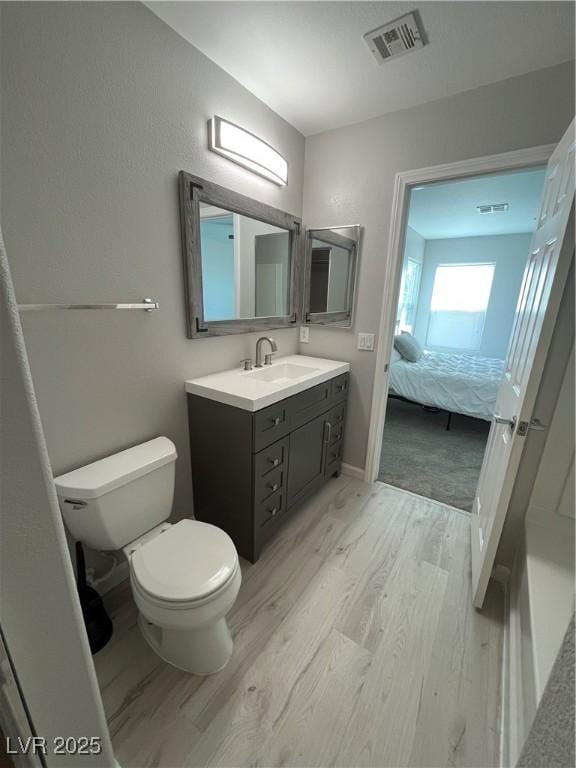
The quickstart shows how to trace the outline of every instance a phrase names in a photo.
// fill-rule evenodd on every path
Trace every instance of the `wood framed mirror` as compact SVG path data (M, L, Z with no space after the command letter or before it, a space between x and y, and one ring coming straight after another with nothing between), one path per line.
M179 177L180 211L184 271L187 335L192 339L262 331L294 326L300 318L299 288L300 283L301 221L295 216L185 172L181 170Z
M306 234L306 262L304 296L305 322L312 324L335 325L341 327L352 327L361 230L360 225L346 225L327 228L309 229Z

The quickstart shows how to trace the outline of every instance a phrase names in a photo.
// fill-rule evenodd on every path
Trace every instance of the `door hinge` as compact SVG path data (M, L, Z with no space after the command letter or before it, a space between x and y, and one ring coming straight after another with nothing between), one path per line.
M530 421L519 421L517 429L517 435L522 437L527 435L528 431L545 432L548 426L542 424L539 419L535 418Z

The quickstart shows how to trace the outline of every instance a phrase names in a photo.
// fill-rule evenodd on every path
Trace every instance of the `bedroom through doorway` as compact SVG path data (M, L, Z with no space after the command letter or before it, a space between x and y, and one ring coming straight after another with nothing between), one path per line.
M471 512L529 251L531 236L536 226L546 168L530 168L426 184L411 188L392 353L389 365L389 386L378 480L401 489Z

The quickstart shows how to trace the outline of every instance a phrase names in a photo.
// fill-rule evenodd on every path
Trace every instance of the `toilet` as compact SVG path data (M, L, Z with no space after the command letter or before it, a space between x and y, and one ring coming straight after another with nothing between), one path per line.
M159 437L55 478L55 484L64 520L73 537L93 549L103 551L123 550L129 562L132 593L139 612L138 622L143 636L155 652L167 662L185 671L199 675L213 674L223 668L231 657L234 644L225 618L234 604L241 584L241 574L238 556L233 542L224 531L212 525L189 519L172 524L166 522L171 513L174 489L176 448L167 437Z

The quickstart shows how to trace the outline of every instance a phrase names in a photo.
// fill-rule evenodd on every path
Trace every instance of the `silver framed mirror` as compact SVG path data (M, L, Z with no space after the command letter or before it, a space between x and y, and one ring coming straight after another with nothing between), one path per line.
M304 313L306 323L351 327L353 322L355 294L359 257L361 225L356 224L330 227L308 229L306 235L306 260L304 294Z
M180 210L187 324L187 336L192 339L261 331L294 326L300 317L299 287L301 279L301 222L297 217L182 171L179 175Z

